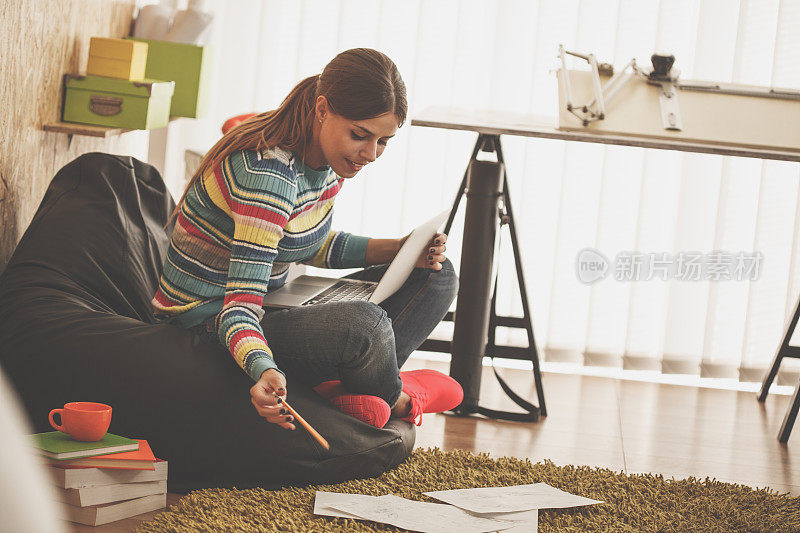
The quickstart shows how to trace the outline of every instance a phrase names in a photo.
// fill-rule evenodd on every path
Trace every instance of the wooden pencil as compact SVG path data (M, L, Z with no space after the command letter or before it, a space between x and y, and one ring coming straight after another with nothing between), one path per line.
M329 443L301 416L284 400L282 400L282 404L297 421L327 450L330 448Z

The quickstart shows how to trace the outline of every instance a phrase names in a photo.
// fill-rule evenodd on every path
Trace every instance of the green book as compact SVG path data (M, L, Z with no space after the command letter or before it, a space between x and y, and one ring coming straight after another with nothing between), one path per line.
M83 442L72 439L68 434L58 431L54 431L30 435L32 445L40 450L43 455L50 458L60 460L71 459L138 450L140 445L137 440L132 439L107 433L101 440L94 442Z

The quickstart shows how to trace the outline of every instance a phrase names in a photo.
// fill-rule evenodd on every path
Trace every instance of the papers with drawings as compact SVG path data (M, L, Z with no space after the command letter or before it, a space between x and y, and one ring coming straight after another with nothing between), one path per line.
M335 493L321 491L317 491L315 497L313 515L359 519L360 517L337 509L334 506L339 503L360 502L365 506L370 505L375 498L375 496L355 494Z
M392 525L406 529L426 533L480 533L505 530L518 524L515 522L491 518L485 518L473 515L454 506L408 500L391 494L378 497L372 496L316 492L314 513L329 516L339 516L349 518L358 518Z
M536 532L538 525L538 509L572 507L602 503L596 500L574 495L542 483L508 487L491 487L428 492L423 494L447 503L441 504L414 501L391 495L377 497L366 495L323 492L317 491L315 499L314 514L318 515L368 520L392 525L414 531L444 533L478 533L496 531L507 533Z
M422 494L474 513L503 513L521 511L533 509L564 508L596 504L603 502L571 494L542 483L506 487L492 487L426 492Z

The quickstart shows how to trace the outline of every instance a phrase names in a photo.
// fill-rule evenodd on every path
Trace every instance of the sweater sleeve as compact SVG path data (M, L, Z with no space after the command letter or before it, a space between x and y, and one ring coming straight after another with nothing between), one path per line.
M286 164L277 159L258 159L251 156L252 152L236 152L224 160L218 171L217 179L230 211L234 227L223 307L217 318L217 329L220 340L228 349L239 366L256 382L267 369L277 368L259 322L264 314L262 303L267 290L273 261L277 255L277 248L297 197L297 187L294 175Z
M370 238L339 231L330 231L318 252L314 256L303 263L320 268L362 268L366 266L366 248Z

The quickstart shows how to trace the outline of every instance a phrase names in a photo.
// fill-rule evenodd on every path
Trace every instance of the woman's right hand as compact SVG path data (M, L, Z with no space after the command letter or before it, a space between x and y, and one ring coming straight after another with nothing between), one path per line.
M265 417L270 423L274 423L286 429L294 430L295 426L292 422L293 418L282 404L286 396L286 383L284 375L276 369L270 369L262 373L261 377L250 390L251 400L259 415Z

